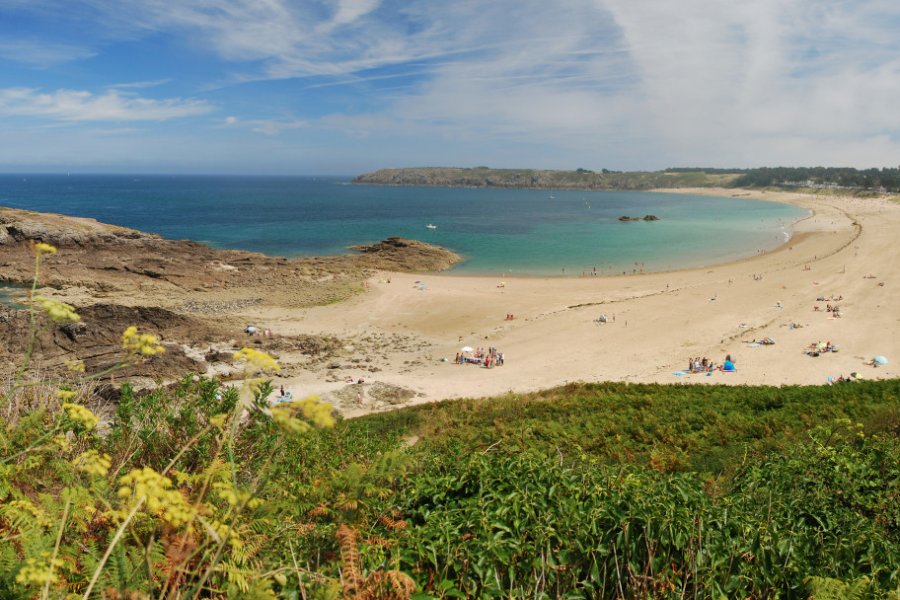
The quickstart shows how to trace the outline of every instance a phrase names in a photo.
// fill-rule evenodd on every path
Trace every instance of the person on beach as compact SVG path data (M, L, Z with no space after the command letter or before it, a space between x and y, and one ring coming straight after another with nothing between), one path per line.
M730 371L728 372L737 371L733 360L730 354L727 354L723 366L723 371Z

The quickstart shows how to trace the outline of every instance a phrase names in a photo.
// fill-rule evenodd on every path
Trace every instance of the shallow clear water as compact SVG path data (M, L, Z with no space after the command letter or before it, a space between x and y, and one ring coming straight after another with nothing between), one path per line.
M345 253L348 246L400 235L448 247L467 258L454 272L489 274L576 274L596 268L601 273L666 270L715 263L756 254L784 243L790 224L808 213L790 205L733 198L635 192L601 192L413 187L353 185L347 179L269 177L0 175L0 205L81 216L179 239L191 239L222 248L242 249L287 256ZM658 215L660 221L621 223L618 216Z
M18 309L22 309L26 308L25 302L26 293L30 286L19 285L3 281L0 281L0 305Z

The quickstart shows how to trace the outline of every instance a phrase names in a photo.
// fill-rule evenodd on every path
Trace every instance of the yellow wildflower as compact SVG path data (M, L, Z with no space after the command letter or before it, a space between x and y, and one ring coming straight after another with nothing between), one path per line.
M193 510L179 491L172 489L172 480L145 466L143 469L136 469L121 478L118 496L123 499L133 498L138 501L143 498L146 502L146 507L148 512L176 526L190 521L193 516Z
M159 344L159 340L157 336L150 334L139 334L137 326L129 326L123 333L122 339L123 343L123 348L134 355L149 356L160 354L165 352L165 348Z
M229 416L227 413L222 413L209 418L209 422L220 430L223 429L226 422Z
M81 454L72 461L73 466L77 469L90 475L96 475L102 477L106 476L111 466L111 457L107 454L100 454L95 450L91 449Z
M258 371L279 371L280 367L272 356L266 353L252 348L245 347L233 355L234 360L245 360L248 368L252 368Z
M306 398L291 402L282 403L272 408L271 412L274 420L281 428L297 433L303 433L311 428L311 424L321 428L334 428L335 422L332 405L320 401L318 396L313 395ZM304 420L297 419L295 415L299 412Z
M40 559L31 558L27 559L25 564L16 576L16 583L25 584L43 585L55 583L58 580L54 570L63 566L65 562L58 558L52 558L49 552L43 552Z
M75 312L74 307L70 305L57 300L51 299L39 295L35 295L33 299L36 304L55 322L59 323L78 322L82 318Z
M212 482L212 488L218 493L219 497L229 504L231 506L236 506L240 499L237 491L229 482Z
M56 445L59 450L63 452L67 452L71 447L71 443L67 436L63 434L57 434L51 440L54 445Z
M77 395L77 392L71 390L67 390L61 389L56 392L56 396L60 399L65 400L69 400L73 398Z
M321 402L316 394L300 400L296 403L302 411L304 418L320 428L331 428L335 426L335 420L333 414L333 406L328 403Z
M90 430L95 428L99 421L98 417L87 408L81 405L70 403L64 403L62 407L66 412L69 418L78 423L84 426L85 429Z
M287 432L298 433L304 433L312 428L308 423L294 417L292 408L285 403L283 403L271 409L273 419L278 426Z
M69 371L84 373L85 371L85 366L83 361L79 359L74 359L70 360L65 360L64 362Z
M37 256L40 256L46 254L57 254L57 248L49 244L42 242L38 243L34 244L34 251Z

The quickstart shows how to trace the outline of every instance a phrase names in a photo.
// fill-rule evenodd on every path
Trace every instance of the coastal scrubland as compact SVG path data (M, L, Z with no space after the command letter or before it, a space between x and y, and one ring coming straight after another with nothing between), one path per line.
M310 398L269 409L265 381L249 391L187 376L179 385L136 395L126 383L116 404L96 400L84 385L62 401L46 386L5 390L0 442L0 593L4 598L61 597L213 597L282 598L534 597L677 598L692 597L897 598L900 569L900 414L898 381L864 382L827 387L766 387L576 384L538 393L426 405L357 419L332 421L330 409Z
M671 168L659 171L624 171L577 169L569 171L564 170L465 168L424 167L384 169L358 176L356 182L373 184L528 188L602 190L638 190L710 187L788 189L806 188L810 191L829 189L857 192L900 193L900 168L867 169L814 167L789 167L741 169L703 168Z

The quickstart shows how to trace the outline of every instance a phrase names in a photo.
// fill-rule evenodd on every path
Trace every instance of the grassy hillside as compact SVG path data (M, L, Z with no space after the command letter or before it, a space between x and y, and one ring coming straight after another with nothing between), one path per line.
M572 385L541 393L428 405L334 424L313 400L269 412L253 401L239 409L239 390L221 387L216 381L187 379L176 388L135 396L126 385L119 403L105 409L82 397L108 424L98 424L38 389L7 393L0 433L0 598L63 597L67 591L81 597L92 583L92 597L396 598L419 597L555 597L753 598L897 597L900 557L900 381L866 382L825 387L754 388L726 386ZM266 385L252 390L257 401L266 394Z

